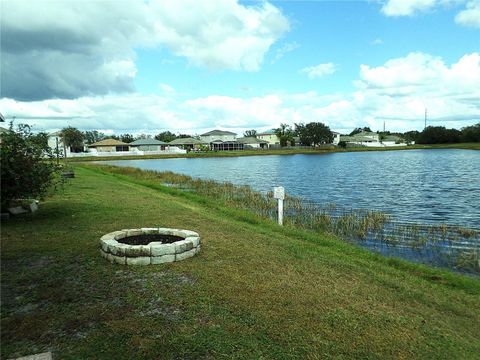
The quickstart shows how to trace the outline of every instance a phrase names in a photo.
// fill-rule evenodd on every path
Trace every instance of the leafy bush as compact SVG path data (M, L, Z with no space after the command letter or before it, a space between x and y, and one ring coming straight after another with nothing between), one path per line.
M46 193L54 181L57 168L56 164L51 160L46 160L45 157L53 157L50 149L44 140L44 135L34 135L28 125L19 125L15 131L11 123L9 130L0 135L1 143L0 147L1 155L1 207L3 211L8 207L11 200L20 199L36 198L41 197Z

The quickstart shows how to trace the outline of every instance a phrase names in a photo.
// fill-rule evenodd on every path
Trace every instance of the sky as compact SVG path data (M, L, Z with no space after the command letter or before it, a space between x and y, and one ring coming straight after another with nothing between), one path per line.
M178 133L199 134L214 129L230 130L240 134L249 129L265 130L288 124L322 122L335 131L347 133L355 128L368 126L373 130L406 131L423 129L426 108L428 125L459 129L480 122L480 0L248 1L226 0L46 1L0 0L1 65L0 70L0 112L9 120L32 125L34 130L50 132L69 126L112 134L156 134L166 130Z

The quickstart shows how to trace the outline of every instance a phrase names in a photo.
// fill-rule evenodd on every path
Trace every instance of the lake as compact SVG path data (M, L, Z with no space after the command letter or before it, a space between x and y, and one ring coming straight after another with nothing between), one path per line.
M120 160L104 162L111 165L136 167L142 169L172 172L186 174L197 178L231 182L235 184L250 185L253 189L264 192L271 190L273 186L283 185L287 193L322 204L334 203L338 206L348 208L378 210L392 215L395 220L431 224L450 224L480 229L480 151L449 149L435 149L433 150L422 150L367 152L353 152L310 155L280 155L213 158L188 158L144 160Z

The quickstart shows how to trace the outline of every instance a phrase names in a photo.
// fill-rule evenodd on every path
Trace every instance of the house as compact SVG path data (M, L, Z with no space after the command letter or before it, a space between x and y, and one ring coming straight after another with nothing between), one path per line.
M345 141L347 144L347 146L359 146L376 147L399 146L403 146L403 140L399 137L391 135L386 136L383 140L380 140L380 135L377 133L363 131L359 133L352 136L341 136L341 141Z
M98 152L126 152L130 151L130 144L119 141L114 139L108 138L92 144L88 146L91 149L95 149L97 153Z
M64 141L61 131L58 131L48 134L48 142L47 140L48 145L52 151L53 155L58 153L59 156L65 156L70 157L72 154L83 153L87 151L86 147L83 143L80 147L75 147L65 146L63 141Z
M226 141L216 140L209 143L210 149L216 151L224 151L243 150L244 148L244 144L237 141Z
M271 129L260 133L257 133L256 137L260 140L267 141L269 147L272 145L280 145L280 140L276 134L275 133L275 129Z
M340 141L340 138L341 134L337 132L332 131L333 136L333 140L332 144L334 145L338 145Z
M219 140L223 142L228 141L235 141L236 139L237 134L229 131L225 131L216 129L205 133L200 135L200 137L202 141L209 144L215 141Z
M150 151L161 151L166 149L169 145L168 143L154 139L139 139L134 141L129 144L132 147L134 147L141 151L149 152Z
M268 141L259 139L255 137L243 137L237 139L237 142L243 144L245 149L246 148L268 148Z
M174 146L182 148L188 150L198 149L203 145L207 145L207 143L201 140L200 140L190 137L186 138L178 138L168 143L169 146Z

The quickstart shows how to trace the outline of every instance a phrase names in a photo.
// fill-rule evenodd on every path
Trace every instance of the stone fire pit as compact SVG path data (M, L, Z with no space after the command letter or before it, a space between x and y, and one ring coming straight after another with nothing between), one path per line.
M200 237L198 233L189 230L185 230L166 228L140 228L138 229L126 229L109 233L101 237L100 241L101 245L101 255L112 263L131 265L145 265L166 263L183 260L193 256L200 251Z

